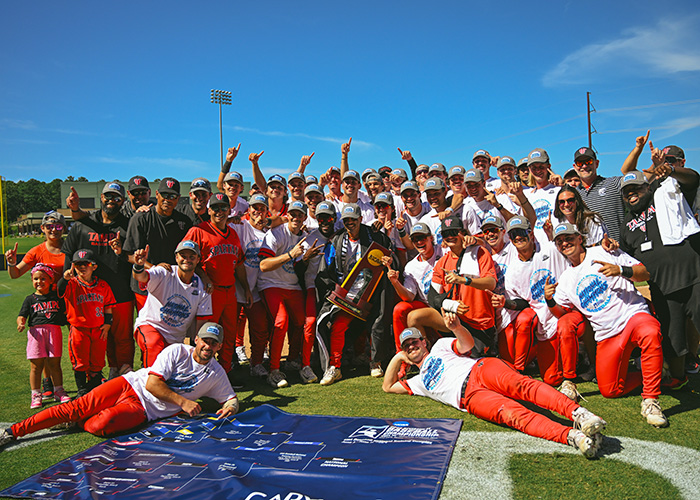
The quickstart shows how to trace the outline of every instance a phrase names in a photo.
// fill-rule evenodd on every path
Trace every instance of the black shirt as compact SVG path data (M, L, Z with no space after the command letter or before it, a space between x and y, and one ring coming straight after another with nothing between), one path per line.
M120 214L106 225L103 221L101 210L96 210L73 224L61 249L65 254L65 269L70 269L73 255L79 249L89 249L93 251L98 266L95 272L96 276L106 281L112 290L117 303L133 301L133 294L130 289L131 264L129 263L127 254L123 252L120 256L116 255L110 246L109 241L119 235L120 240L124 243L129 222L127 218Z
M182 213L188 217L191 221L193 226L195 226L203 222L208 222L210 218L208 211L206 209L202 215L198 215L192 207L188 198L186 203L178 203L175 208L178 212Z
M659 231L653 195L648 207L640 214L627 213L621 233L621 249L644 264L651 276L650 280L656 284L665 295L688 287L700 281L700 233L692 235L677 245L663 245ZM650 184L649 191L654 194L660 183L656 180ZM695 194L683 192L686 199L691 206ZM651 248L643 251L651 243Z
M60 299L54 290L45 295L32 294L26 297L21 307L19 316L27 318L27 326L31 327L41 325L66 325L65 306L64 301Z

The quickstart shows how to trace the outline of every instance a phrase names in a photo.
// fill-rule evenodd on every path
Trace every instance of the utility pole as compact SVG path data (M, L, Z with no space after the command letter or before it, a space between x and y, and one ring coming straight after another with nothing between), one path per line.
M211 102L219 104L219 111L220 133L220 165L223 165L223 146L222 123L222 105L231 105L231 92L229 91L211 89Z
M588 145L589 149L593 150L592 143L592 134L594 130L591 124L591 111L592 107L590 101L590 92L586 92L587 98L587 112L588 134ZM595 111L594 107L592 111Z

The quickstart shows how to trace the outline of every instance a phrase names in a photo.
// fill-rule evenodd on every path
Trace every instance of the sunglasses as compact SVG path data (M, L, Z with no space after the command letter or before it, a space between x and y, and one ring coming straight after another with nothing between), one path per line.
M670 164L674 164L678 162L679 161L678 158L671 156L666 156L664 162Z
M224 205L218 204L217 205L211 206L210 207L211 210L215 213L227 212L231 209L230 208Z
M407 190L400 194L401 198L413 198L418 196L418 193L415 191L411 190Z
M425 169L421 170L417 170L416 172L416 176L421 175L427 175L429 172L429 170Z
M427 235L418 235L414 236L411 236L410 239L413 243L419 243L428 239L430 237Z
M517 228L508 232L509 237L512 241L525 240L529 239L530 231L524 229L518 228Z
M560 206L564 206L568 204L574 204L577 202L576 201L575 197L569 197L571 198L560 199L559 198L558 203Z
M391 172L383 172L385 173L380 173L380 175L383 179L385 178L389 178L391 174L389 173Z
M119 195L114 194L110 193L108 193L103 196L105 196L105 200L110 201L120 202L122 199L123 198Z
M169 200L174 200L180 197L179 196L178 194L170 193L161 193L161 197L164 199Z
M499 228L495 227L490 227L488 228L482 229L483 234L487 235L488 234L499 234L501 230Z
M555 239L555 243L557 246L561 246L564 242L570 243L574 243L576 239L576 235L565 235L567 236L562 236L558 237Z
M317 220L319 223L323 223L334 222L335 218L333 216L327 215L319 215L321 216L317 216Z
M44 225L47 231L62 231L64 227L62 224L48 224Z
M592 165L594 161L593 159L589 159L585 160L577 160L575 161L575 165L581 167L579 166L588 165Z
M130 192L132 196L137 197L139 197L144 196L148 194L148 190L144 190L146 189L142 190L138 190L132 191Z

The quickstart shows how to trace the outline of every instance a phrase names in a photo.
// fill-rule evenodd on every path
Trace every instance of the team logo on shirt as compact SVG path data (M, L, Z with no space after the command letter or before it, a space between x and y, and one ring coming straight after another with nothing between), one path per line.
M532 204L536 214L537 219L535 227L541 229L549 217L551 210L551 204L545 199L539 199L534 201Z
M596 312L602 310L611 301L611 295L607 281L598 275L592 274L582 278L577 285L576 289L576 293L578 297L582 308L590 312Z
M190 303L186 298L179 294L174 294L168 298L167 302L161 307L160 312L161 320L168 325L172 327L179 327L183 325L191 313L192 307Z
M423 291L425 296L427 297L431 286L432 281L432 277L434 269L433 267L428 267L424 272L420 280Z
M198 382L198 378L195 374L182 379L175 378L176 376L167 380L166 383L170 389L176 392L181 393L188 393L193 391L196 386Z
M245 259L244 264L249 267L255 269L259 269L260 260L259 255L259 250L262 240L258 239L254 239L246 245L245 255Z
M499 264L494 262L496 274L497 282L496 287L494 291L497 293L502 294L505 289L505 274L508 266L505 264Z
M544 291L545 283L548 277L551 283L556 283L556 280L550 270L543 268L533 272L530 278L530 288L532 299L539 302L545 302Z
M443 361L441 358L434 356L429 356L421 369L421 379L424 385L429 391L433 390L441 379L444 372L445 366Z

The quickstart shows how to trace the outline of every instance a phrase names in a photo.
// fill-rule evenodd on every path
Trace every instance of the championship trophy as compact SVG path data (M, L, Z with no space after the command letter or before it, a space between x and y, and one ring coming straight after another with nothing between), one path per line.
M382 257L391 255L391 251L373 241L365 254L354 266L350 273L341 285L336 285L334 290L327 299L332 303L353 316L364 321L370 313L372 306L370 301L377 286L385 271L382 261Z

